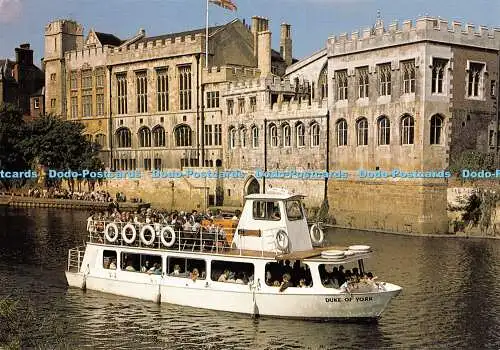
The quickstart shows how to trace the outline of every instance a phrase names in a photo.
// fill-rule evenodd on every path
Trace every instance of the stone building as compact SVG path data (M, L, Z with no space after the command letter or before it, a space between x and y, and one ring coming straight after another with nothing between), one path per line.
M44 86L44 75L42 71L33 64L33 50L30 49L30 44L21 44L20 47L15 49L16 57L14 61L7 59L0 59L0 104L5 103L9 103L18 107L24 115L37 115L43 112L43 106L42 101L38 98L34 98L30 101L31 97L39 91Z

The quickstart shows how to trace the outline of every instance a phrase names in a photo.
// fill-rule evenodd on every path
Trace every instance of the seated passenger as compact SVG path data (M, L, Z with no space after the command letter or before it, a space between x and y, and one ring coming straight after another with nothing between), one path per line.
M280 287L281 284L280 281L276 280L274 281L272 286L275 287Z
M180 276L181 272L180 267L180 265L176 264L175 266L174 264L174 269L172 273L169 275L174 276Z
M156 274L156 271L159 269L161 271L160 265L158 263L154 263L152 267L147 270L147 274Z
M149 271L151 267L150 266L149 261L146 261L144 266L141 268L141 272L144 273L149 272Z
M111 261L111 263L109 265L109 269L116 270L117 266L116 264L116 260L114 257Z
M125 269L126 271L135 272L136 272L136 270L133 266L133 265L131 261L129 261L128 260L127 265Z
M271 217L272 220L279 220L281 219L279 211L274 211Z
M190 278L193 280L191 281L195 281L197 280L199 276L199 272L197 268L194 268L192 272L190 274Z
M303 288L308 287L306 283L306 280L305 279L301 279L299 282L299 283L298 287Z
M273 284L272 281L272 275L270 271L267 271L266 274L266 283L269 287L270 286Z
M231 272L229 275L228 279L227 280L228 283L236 283L236 277L234 272Z
M289 287L291 286L290 279L291 278L289 274L284 274L283 277L283 281L280 286L279 292L283 292L284 291Z
M226 269L223 274L220 275L218 279L218 282L227 282L228 279L230 274L230 271Z
M236 284L245 284L245 282L244 282L242 274L241 273L239 274L238 275L235 281Z

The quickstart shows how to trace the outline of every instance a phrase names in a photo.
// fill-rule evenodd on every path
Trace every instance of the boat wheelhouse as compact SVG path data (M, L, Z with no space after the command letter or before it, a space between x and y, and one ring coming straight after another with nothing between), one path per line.
M265 194L248 195L239 221L219 219L202 221L181 229L174 223L163 220L147 223L88 219L89 239L85 247L69 250L67 280L70 286L157 302L162 302L194 307L256 315L313 319L377 319L391 301L402 289L398 286L366 277L365 260L371 257L372 251L369 246L355 245L344 247L323 246L323 232L318 226L308 229L301 196L277 188ZM343 269L353 264L353 280Z

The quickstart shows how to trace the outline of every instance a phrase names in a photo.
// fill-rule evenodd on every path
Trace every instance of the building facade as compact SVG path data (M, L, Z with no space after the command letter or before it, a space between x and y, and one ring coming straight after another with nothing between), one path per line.
M42 88L44 84L44 75L41 69L34 65L33 60L33 50L31 50L29 44L21 44L20 47L15 49L15 53L16 57L14 61L7 59L0 59L0 104L7 103L12 104L20 109L25 116L31 115L36 116L43 113L43 102L38 98L34 98Z

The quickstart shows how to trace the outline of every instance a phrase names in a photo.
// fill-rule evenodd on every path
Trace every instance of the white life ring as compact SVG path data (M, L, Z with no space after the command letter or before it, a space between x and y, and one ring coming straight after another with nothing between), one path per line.
M124 242L128 244L132 244L135 241L137 234L136 230L133 224L129 223L128 223L123 227L122 232L122 238ZM132 230L132 234L131 238L128 238L126 234L127 230L128 229Z
M320 244L323 242L324 238L324 233L322 229L316 224L313 224L310 229L310 233L311 241L315 244ZM317 237L316 233L319 233L319 237Z
M166 226L161 230L160 237L162 244L167 247L171 247L174 245L176 237L175 232L173 228L169 226ZM171 236L170 240L167 241L166 235L167 233Z
M105 237L108 242L112 243L116 241L118 237L119 233L119 229L116 223L112 222L110 223L108 223L105 228ZM111 235L110 234L110 228L113 231Z
M143 244L148 245L150 245L154 243L156 237L156 233L154 228L150 225L147 225L143 226L140 232L140 238ZM146 231L149 231L150 235L151 233L151 237L148 241L145 236Z
M280 230L276 233L276 237L275 239L277 248L281 251L288 251L289 247L289 238L287 234L284 230Z

